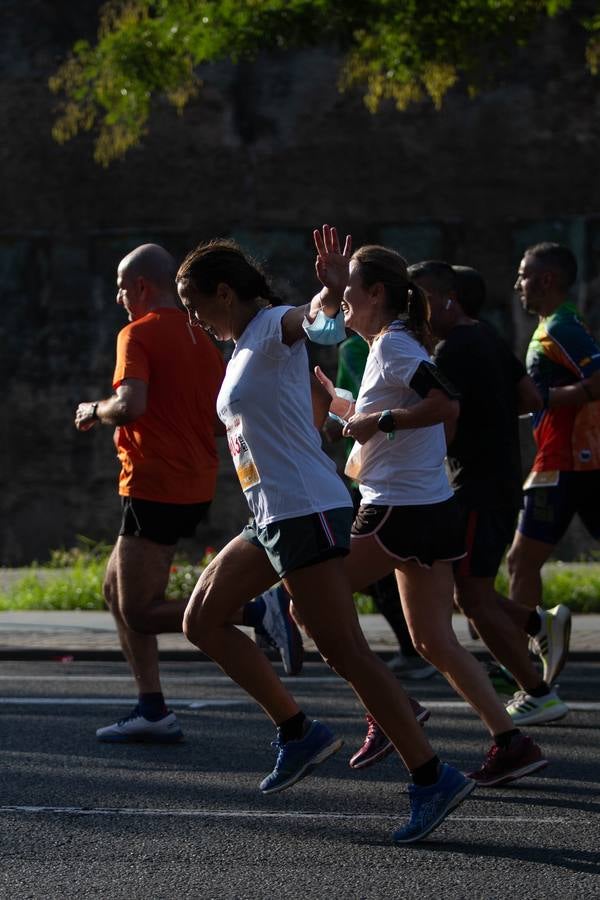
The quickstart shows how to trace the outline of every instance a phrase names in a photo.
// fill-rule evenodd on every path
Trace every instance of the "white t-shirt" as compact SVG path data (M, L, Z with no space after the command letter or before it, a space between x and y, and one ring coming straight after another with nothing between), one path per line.
M348 490L336 472L335 464L322 450L320 436L313 423L308 361L304 339L290 347L282 342L281 320L291 306L262 309L250 322L238 341L228 366L217 401L217 412L227 429L228 443L241 485L256 523L260 526L279 520L352 505Z
M354 443L345 472L358 480L363 503L378 505L421 505L441 502L452 496L444 465L446 446L443 424L421 428L396 430L392 440L379 431L363 445ZM356 404L356 413L382 412L387 409L410 408L423 399L408 386L420 363L430 360L425 350L401 324L393 323L391 328L373 342L367 360Z

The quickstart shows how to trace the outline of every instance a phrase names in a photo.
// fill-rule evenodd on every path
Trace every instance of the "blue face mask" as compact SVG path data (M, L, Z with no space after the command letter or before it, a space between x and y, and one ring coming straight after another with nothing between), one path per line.
M333 345L341 343L346 337L343 312L340 309L334 318L329 317L320 309L313 323L309 323L306 317L303 322L303 329L310 340L315 343L325 345Z

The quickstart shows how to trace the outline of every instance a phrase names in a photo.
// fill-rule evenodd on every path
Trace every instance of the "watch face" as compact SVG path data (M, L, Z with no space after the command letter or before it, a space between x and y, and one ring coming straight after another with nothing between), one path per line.
M394 431L394 422L393 417L390 411L385 411L380 417L378 421L378 429L385 433L390 433Z

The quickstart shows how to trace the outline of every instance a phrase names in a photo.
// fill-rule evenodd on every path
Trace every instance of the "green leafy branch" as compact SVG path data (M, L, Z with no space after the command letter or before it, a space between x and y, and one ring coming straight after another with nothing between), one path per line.
M153 97L164 96L180 112L201 89L198 67L219 61L253 59L262 51L280 51L325 45L334 46L341 54L340 89L361 89L367 108L375 114L384 100L392 100L400 110L429 98L439 110L448 91L461 82L471 95L489 82L490 58L507 57L515 46L524 46L544 20L572 10L573 0L459 0L443 3L426 0L309 0L109 0L101 9L97 43L78 41L49 83L52 91L61 96L53 136L62 143L83 132L96 131L95 159L104 166L121 157L146 135ZM580 21L589 34L585 63L594 75L600 69L600 11Z

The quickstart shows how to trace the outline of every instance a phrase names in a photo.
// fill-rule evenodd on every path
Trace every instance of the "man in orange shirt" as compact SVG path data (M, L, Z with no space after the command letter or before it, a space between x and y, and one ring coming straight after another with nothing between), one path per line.
M132 251L118 264L117 303L125 309L130 322L119 332L112 397L78 404L74 424L82 432L100 424L116 426L115 441L121 466L119 485L123 515L119 535L108 564L104 585L105 598L115 618L122 648L140 692L137 706L127 718L97 731L100 741L147 741L172 743L184 737L174 714L166 708L160 682L157 633L181 632L185 601L166 601L165 591L178 538L192 535L198 523L205 517L215 492L218 461L215 440L216 415L215 404L225 367L220 353L202 329L192 329L177 300L174 278L177 266L170 254L159 245L145 244Z

